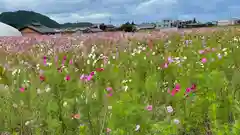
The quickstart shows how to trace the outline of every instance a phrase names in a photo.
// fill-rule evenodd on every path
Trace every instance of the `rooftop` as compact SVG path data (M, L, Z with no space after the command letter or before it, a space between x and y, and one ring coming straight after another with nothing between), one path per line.
M38 23L35 22L31 24L30 24L19 29L19 31L20 31L26 28L29 28L37 32L44 34L52 33L56 33L58 31L54 30L56 29L50 28L41 24L37 22Z

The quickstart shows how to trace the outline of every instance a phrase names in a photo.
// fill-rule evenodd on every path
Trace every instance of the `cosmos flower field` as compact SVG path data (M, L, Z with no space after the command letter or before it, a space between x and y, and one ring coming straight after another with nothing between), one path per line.
M0 39L0 78L0 133L6 132L16 135L226 135L238 135L240 131L240 58L240 31L236 28L226 28L217 30L195 30L188 32L159 33L161 32L144 33L115 33L97 34L78 37L56 37L44 36L32 38L22 37L23 38L6 37Z

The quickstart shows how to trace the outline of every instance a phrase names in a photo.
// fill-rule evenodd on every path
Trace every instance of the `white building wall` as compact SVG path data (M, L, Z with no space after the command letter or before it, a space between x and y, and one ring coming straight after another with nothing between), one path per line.
M219 26L233 25L234 23L234 21L232 20L220 20L217 22Z

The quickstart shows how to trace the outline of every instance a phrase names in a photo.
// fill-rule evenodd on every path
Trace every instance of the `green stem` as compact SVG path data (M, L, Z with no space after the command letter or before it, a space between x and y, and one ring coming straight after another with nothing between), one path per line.
M104 132L103 131L105 124L106 117L107 113L107 109L104 110L106 110L104 116L102 123L102 126L100 131L100 135Z
M88 120L90 125L90 129L92 133L92 135L96 135L95 132L95 131L93 127L93 125L90 118L90 114L88 112Z

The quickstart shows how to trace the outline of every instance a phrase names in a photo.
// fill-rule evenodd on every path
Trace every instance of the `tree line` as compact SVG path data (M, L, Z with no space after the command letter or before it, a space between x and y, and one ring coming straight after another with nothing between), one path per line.
M131 22L127 22L123 24L118 28L114 30L120 31L131 32L135 32L136 30L136 26L134 22L130 23ZM103 24L101 24L100 27L101 30L106 31L111 31L109 30L108 30L107 25Z

